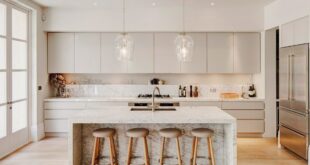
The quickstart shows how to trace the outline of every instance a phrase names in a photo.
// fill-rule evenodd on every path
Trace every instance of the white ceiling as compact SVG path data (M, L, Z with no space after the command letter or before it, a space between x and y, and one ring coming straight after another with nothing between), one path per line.
M122 8L123 0L32 0L35 2L45 7L60 8L116 8ZM262 7L267 5L273 1L275 0L184 0L185 4L194 5L196 3L200 5L196 5L202 7L201 5L205 5L206 7L210 7L212 2L213 3L214 3L216 7L245 6L253 6ZM126 0L126 7L131 7L135 8L144 7L156 7L158 6L163 7L167 7L178 6L182 5L182 0Z

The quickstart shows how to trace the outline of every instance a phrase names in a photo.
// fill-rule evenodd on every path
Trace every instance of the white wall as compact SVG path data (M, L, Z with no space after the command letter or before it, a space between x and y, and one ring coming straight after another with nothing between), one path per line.
M262 31L264 27L264 9L262 5L251 5L250 3L246 5L230 3L231 4L218 4L212 7L209 1L201 0L197 0L193 1L185 1L184 17L185 21L185 31ZM118 5L118 7L114 7L110 6L106 7L90 8L61 8L57 7L45 9L46 20L44 23L46 31L84 31L117 32L122 31L122 25L123 21L122 16L122 3L118 4L120 0L116 0L114 6ZM126 2L126 31L182 31L182 0L156 0L157 4L155 7L151 5L151 1L141 0L130 0Z
M32 32L31 36L32 42L32 48L31 52L32 60L32 78L33 84L31 92L33 97L32 99L31 122L31 132L32 140L37 141L44 137L43 108L43 103L44 99L50 95L49 89L47 69L47 35L43 30L42 13L43 9L38 5L28 0L18 0L17 2L32 10ZM37 86L42 86L42 91L37 90Z
M265 29L270 29L289 22L294 20L305 16L310 14L310 1L308 0L278 0L265 7L264 19L265 21L264 25Z

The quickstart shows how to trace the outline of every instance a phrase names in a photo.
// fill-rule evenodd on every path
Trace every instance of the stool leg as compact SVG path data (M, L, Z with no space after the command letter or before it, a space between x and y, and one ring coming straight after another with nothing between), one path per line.
M194 148L194 152L193 165L196 165L197 151L198 141L198 137L195 137L195 143Z
M112 137L111 136L112 144L113 155L115 163L116 164L118 164L117 161L116 151L115 146L114 138Z
M211 165L215 165L215 161L213 149L212 139L213 138L209 137L207 139L208 142L209 154L211 162Z
M131 137L129 138L128 151L127 164L128 165L130 165L131 159L131 151L133 138Z
M195 136L193 139L192 145L192 149L190 161L190 165L193 165L193 160L195 148L194 149L195 145Z
M98 141L99 143L99 138L95 138L93 150L92 162L91 165L96 165L98 162L98 151L99 145Z
M177 136L176 140L178 155L178 164L181 165L182 165L181 153L180 148L179 139Z
M145 161L145 165L149 165L149 157L148 150L147 137L143 137L144 143L144 147Z
M113 138L109 137L110 151L110 157L111 165L114 165L114 156L113 149L113 145L112 142L113 144L112 139Z
M161 147L160 160L160 165L163 165L163 161L164 151L164 147L166 138L164 136L162 142Z

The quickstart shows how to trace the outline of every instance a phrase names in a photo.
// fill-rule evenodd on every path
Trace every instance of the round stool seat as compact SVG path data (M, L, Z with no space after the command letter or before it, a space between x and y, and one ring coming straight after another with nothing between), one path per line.
M213 130L206 128L195 128L197 129L193 129L191 133L192 133L193 136L203 138L212 136L214 132Z
M178 137L182 135L182 131L180 129L174 128L164 128L166 129L161 129L159 132L160 136L168 138L174 138Z
M149 132L149 130L145 128L135 128L127 130L126 135L129 137L137 137L135 138L140 137L144 137L148 136Z
M96 137L100 138L109 137L113 136L115 134L116 130L112 128L100 128L93 131L93 136Z

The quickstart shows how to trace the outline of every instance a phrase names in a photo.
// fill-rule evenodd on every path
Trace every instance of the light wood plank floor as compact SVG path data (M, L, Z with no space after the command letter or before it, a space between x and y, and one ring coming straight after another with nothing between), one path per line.
M238 165L307 165L306 161L303 160L291 153L284 149L277 148L276 139L250 138L238 138ZM0 162L1 165L68 165L67 154L67 142L66 138L47 138L37 143L32 143L22 148L16 152L2 160Z

